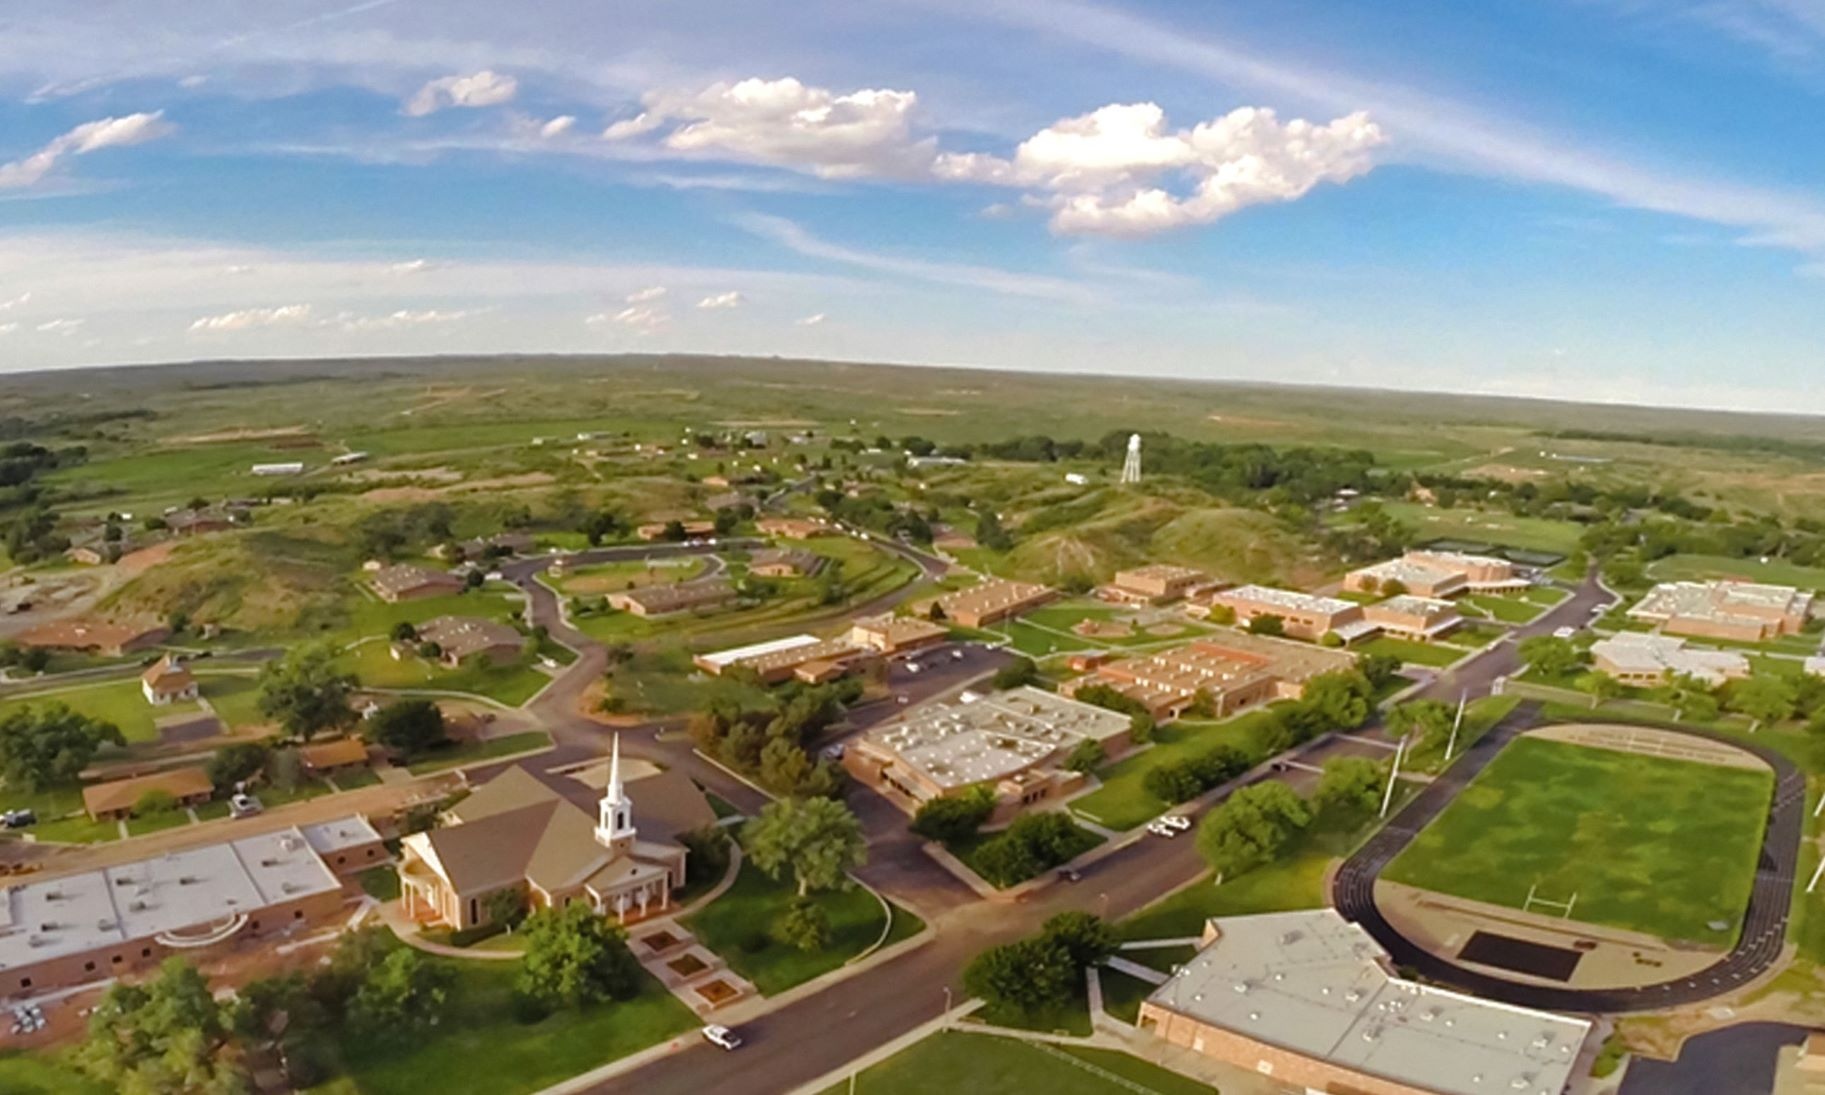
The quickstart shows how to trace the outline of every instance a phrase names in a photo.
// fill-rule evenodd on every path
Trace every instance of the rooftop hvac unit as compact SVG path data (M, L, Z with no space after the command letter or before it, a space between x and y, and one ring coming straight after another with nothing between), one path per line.
M54 922L46 922L40 924L39 931L49 933L58 930L59 925Z
M197 884L200 880L194 876L188 875L181 875L178 880L179 886L188 886Z
M265 858L260 861L260 866L267 868L277 867L278 861L273 858Z
M133 912L143 912L147 910L148 906L145 901L136 899L129 903L129 910Z

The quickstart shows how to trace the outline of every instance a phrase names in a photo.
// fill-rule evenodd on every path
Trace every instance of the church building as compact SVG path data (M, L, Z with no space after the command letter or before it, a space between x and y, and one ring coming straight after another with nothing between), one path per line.
M530 909L559 907L582 901L598 912L626 923L670 909L672 892L685 884L686 849L681 844L640 839L632 802L623 783L618 738L614 742L606 787L594 817L521 767L510 767L447 812L440 828L405 836L399 872L407 913L461 930L487 924L503 903L493 895L511 891Z

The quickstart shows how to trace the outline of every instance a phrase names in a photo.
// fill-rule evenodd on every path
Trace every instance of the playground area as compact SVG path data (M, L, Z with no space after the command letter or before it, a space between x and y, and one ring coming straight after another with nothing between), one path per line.
M1758 758L1725 744L1647 728L1580 725L1544 728L1513 741L1382 873L1376 902L1414 938L1448 955L1470 947L1469 961L1551 981L1569 982L1588 966L1591 977L1658 981L1685 970L1678 956L1698 953L1707 963L1735 943L1747 907L1773 786L1773 773ZM1573 954L1552 954L1535 947L1562 947ZM1620 952L1591 957L1606 945Z

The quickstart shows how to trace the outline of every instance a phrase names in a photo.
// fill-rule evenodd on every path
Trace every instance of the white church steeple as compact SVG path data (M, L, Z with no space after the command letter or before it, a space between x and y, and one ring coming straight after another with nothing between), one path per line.
M621 777L619 754L619 738L617 733L612 740L610 767L604 795L599 804L599 816L595 834L598 842L610 847L633 840L636 834L631 800L627 796Z

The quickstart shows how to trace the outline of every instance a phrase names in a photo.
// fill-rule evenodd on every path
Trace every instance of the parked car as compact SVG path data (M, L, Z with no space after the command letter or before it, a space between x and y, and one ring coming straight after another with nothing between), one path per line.
M1057 877L1063 881L1073 883L1079 882L1083 878L1081 871L1068 867L1057 870Z
M1568 626L1564 626L1556 629L1553 633L1554 637L1560 639L1570 639L1574 637L1577 631L1573 628Z
M957 661L963 660L965 656L965 651L961 648L956 648L951 653L952 660Z
M0 817L0 824L9 829L25 828L37 823L37 818L34 810L27 808L6 810Z
M1186 831L1192 828L1192 820L1184 815L1166 815L1157 819L1161 824L1180 832Z
M1162 819L1156 819L1146 825L1146 830L1151 834L1169 839L1177 836L1180 830L1164 823Z
M243 792L232 796L229 803L231 816L235 818L245 818L258 815L263 811L263 807L259 800L253 796Z
M728 1027L716 1024L712 1024L702 1028L702 1034L705 1040L718 1047L730 1051L739 1048L743 1043L739 1035Z
M821 755L826 759L833 761L839 761L843 759L846 751L845 745L841 743L837 743L827 747L823 750Z

